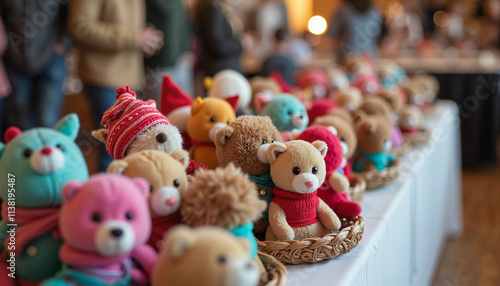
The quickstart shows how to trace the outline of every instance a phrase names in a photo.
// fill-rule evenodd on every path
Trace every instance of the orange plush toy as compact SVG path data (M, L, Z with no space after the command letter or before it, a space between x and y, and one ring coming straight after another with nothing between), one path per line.
M191 114L188 120L187 129L188 134L192 140L191 143L190 156L193 160L206 166L210 169L214 169L219 165L216 153L216 148L214 141L216 131L224 127L236 118L234 109L237 105L239 97L236 96L223 99L214 97L210 97L202 99L199 97L194 100L191 105Z

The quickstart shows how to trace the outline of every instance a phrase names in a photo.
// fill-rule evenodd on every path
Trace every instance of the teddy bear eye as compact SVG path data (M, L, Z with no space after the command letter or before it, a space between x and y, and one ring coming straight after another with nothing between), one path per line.
M273 140L272 139L271 143L275 143L277 141Z
M125 216L127 220L132 220L133 218L133 214L131 212L127 212Z
M154 189L153 186L150 186L149 189L150 193L152 193Z
M61 144L57 144L56 147L57 148L61 151L64 151L64 149L62 145Z
M300 172L300 168L296 167L294 167L293 170L292 170L295 175L298 175Z
M173 181L174 188L175 187L179 187L180 185L180 181L176 179Z
M227 125L231 124L230 123L229 119L227 122Z
M216 117L211 117L210 120L211 122L215 122L216 121Z
M25 149L24 153L23 151L23 156L27 158L30 157L33 152L32 150L28 148L29 149Z
M227 261L227 259L225 255L220 255L218 258L218 263L221 264L225 264Z
M341 141L345 142L347 140L345 136L342 136L341 139Z
M267 144L267 142L264 138L262 141L262 144Z
M92 221L97 222L101 221L102 217L101 218L101 214L97 213L94 213L92 216Z
M290 110L286 113L291 116L293 114L291 110Z
M315 174L319 171L318 170L317 167L313 167L312 169L312 173Z

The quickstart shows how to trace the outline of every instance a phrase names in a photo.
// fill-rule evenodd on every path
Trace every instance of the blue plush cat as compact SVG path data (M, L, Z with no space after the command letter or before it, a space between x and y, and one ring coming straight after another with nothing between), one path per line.
M0 143L0 196L3 201L2 208L2 219L0 223L0 250L4 257L0 258L0 285L29 284L38 283L54 275L62 266L58 256L58 251L62 241L57 230L57 223L61 198L61 191L63 184L70 180L86 181L88 177L88 170L83 155L74 141L77 136L79 128L79 120L77 114L70 114L61 119L53 129L47 128L36 128L23 132L14 127L7 129L5 136L6 144Z

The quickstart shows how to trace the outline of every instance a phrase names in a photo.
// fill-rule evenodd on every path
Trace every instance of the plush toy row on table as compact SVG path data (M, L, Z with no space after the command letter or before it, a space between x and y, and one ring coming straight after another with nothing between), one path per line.
M285 86L279 74L249 82L237 72L227 71L205 82L210 89L209 97L192 99L165 76L160 113L154 101L141 101L129 87L117 89L116 104L102 115L103 129L93 132L93 136L104 143L109 154L115 159L108 168L108 173L89 176L83 156L74 141L78 133L79 123L76 114L66 116L53 128L37 128L23 132L13 126L5 132L5 144L0 144L0 175L12 184L1 188L0 195L3 201L0 239L3 258L0 262L0 280L2 285L118 285L141 284L166 285L264 285L269 281L268 268L259 257L256 236L267 241L295 241L334 234L340 230L345 219L356 219L361 213L361 206L350 198L356 172L381 171L392 166L397 159L390 150L421 133L422 107L431 108L429 104L404 105L404 96L417 97L421 93L431 94L429 83L403 85L400 72L385 71L382 83L393 87L378 91L367 61L355 59L348 73L333 68L327 73L316 70L303 72L300 87ZM9 206L15 205L15 227L9 224ZM9 256L15 261L15 280L9 277ZM15 228L15 249L9 243L14 239L8 233ZM255 108L254 115L236 115L250 112L251 105Z

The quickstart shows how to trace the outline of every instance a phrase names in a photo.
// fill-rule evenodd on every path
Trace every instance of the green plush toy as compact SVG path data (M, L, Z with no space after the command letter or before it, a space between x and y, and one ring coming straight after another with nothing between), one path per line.
M74 141L77 136L79 127L79 120L77 114L70 114L61 119L53 129L47 128L36 128L23 132L14 126L6 130L5 137L6 144L0 143L0 196L3 202L2 207L2 219L0 223L0 250L3 256L0 260L0 285L28 283L38 283L54 275L62 266L58 256L58 250L62 243L57 228L59 209L62 200L61 191L63 184L70 180L86 181L88 177L88 171L83 155Z

